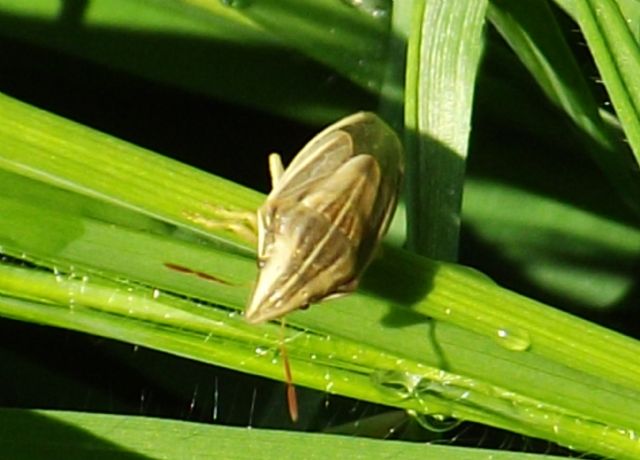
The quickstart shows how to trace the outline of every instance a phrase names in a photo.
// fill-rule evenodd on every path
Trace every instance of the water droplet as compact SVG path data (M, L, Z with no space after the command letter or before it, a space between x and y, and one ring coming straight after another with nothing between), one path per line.
M391 396L395 399L405 400L414 396L414 391L421 378L412 374L406 372L383 370L385 371L377 371L371 374L371 378L374 384L385 393Z
M350 6L355 8L371 16L378 19L383 19L389 17L390 7L390 3L386 0L343 0L343 2Z
M389 14L389 10L387 9L379 8L372 11L371 10L371 15L375 18L384 18L388 16Z
M268 353L268 349L266 348L260 347L256 347L255 349L255 353L260 356L264 356Z
M251 3L251 1L249 0L220 0L220 3L225 6L239 9L248 7Z
M441 433L449 431L460 425L462 421L443 414L432 414L428 415L422 414L412 413L416 421L424 428L432 432Z
M531 345L531 339L529 334L526 330L518 328L501 328L497 330L496 336L496 340L499 345L507 349L514 351L525 351L529 349Z

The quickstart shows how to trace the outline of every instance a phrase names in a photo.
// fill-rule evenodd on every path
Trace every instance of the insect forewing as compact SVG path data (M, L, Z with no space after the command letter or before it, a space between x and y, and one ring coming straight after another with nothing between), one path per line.
M359 277L371 259L377 244L386 231L395 208L403 169L402 148L394 132L374 114L361 112L341 120L327 128L311 140L299 153L284 172L258 212L259 234L259 274L257 284L245 314L247 320L254 323L276 318L293 310L334 295L355 289Z

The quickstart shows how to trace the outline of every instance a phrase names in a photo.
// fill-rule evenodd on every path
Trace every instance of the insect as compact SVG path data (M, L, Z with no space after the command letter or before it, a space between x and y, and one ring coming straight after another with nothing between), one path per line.
M345 294L356 289L360 276L371 260L378 244L388 228L396 206L404 165L401 144L393 130L373 113L359 112L330 125L307 143L285 170L278 154L268 157L273 189L257 212L259 273L256 285L245 312L246 321L256 324L281 317L292 311L329 298ZM285 347L281 342L291 419L297 420L297 404Z
M257 212L258 232L258 259L259 273L256 285L245 312L245 319L251 323L258 323L278 318L301 307L356 290L360 276L371 260L378 243L388 228L396 206L404 165L401 143L393 130L372 112L358 112L331 125L314 137L296 156L285 171L278 154L272 154L269 158L273 189Z

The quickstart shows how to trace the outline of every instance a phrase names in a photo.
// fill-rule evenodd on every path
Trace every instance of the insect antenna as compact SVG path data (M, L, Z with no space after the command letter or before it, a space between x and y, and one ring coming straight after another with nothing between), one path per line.
M281 321L280 344L279 342L280 351L283 361L287 398L289 413L292 422L297 423L299 414L297 396L295 386L293 383L292 375L285 342L285 320L283 317Z

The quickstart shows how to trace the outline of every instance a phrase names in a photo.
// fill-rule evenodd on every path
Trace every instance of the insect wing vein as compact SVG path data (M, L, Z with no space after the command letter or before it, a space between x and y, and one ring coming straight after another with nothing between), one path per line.
M309 209L321 213L327 220L331 229L336 228L351 241L352 245L357 246L366 232L366 227L371 224L370 219L373 213L380 182L380 169L375 159L368 155L360 155L351 159L344 164L328 178L309 191L302 201Z
M275 187L269 195L270 199L282 198L299 193L303 190L307 190L312 184L321 181L326 177L334 173L353 153L352 140L348 133L341 131L336 131L328 134L328 138L321 138L317 136L308 144L304 147L287 168Z

